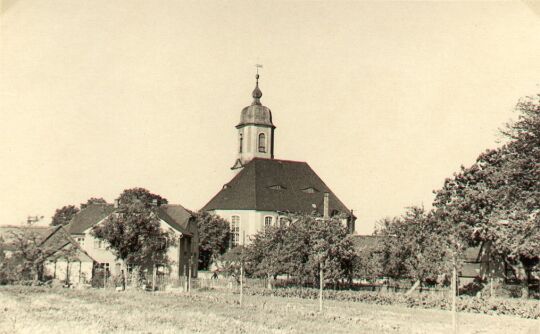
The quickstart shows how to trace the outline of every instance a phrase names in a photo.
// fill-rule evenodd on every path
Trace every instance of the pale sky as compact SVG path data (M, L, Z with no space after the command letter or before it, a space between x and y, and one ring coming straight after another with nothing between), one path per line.
M18 224L28 215L45 215L47 223L57 207L84 202L91 197L103 197L111 202L126 188L142 186L190 209L198 210L234 175L230 169L236 157L236 129L241 109L251 103L256 62L263 64L260 82L263 104L271 108L276 129L275 155L279 159L306 161L357 216L357 233L370 233L379 218L401 214L407 205L431 205L433 194L461 165L470 165L481 151L499 145L498 128L517 114L512 109L520 97L540 92L540 5L515 2L442 3L233 1L223 2L143 1L125 0L59 1L3 0L0 21L0 224Z

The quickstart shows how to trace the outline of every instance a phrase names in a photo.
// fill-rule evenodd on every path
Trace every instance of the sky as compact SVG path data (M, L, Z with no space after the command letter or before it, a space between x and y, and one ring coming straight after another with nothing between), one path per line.
M91 197L103 197L111 203L125 188L144 187L192 210L198 210L230 180L237 147L236 125L242 108L250 104L256 63L263 64L260 81L262 103L271 109L275 126L275 158L307 162L357 217L357 233L369 235L380 218L402 214L409 205L431 206L434 191L462 165L469 166L483 150L496 147L504 140L498 130L517 115L513 108L520 98L540 92L540 4L532 2L466 2L206 1L202 2L117 0L63 1L0 0L0 224L20 224L29 215L43 215L45 225L58 207L84 202Z

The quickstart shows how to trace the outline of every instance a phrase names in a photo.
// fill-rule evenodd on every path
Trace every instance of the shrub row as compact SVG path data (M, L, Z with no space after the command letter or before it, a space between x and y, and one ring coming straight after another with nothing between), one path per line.
M451 301L449 296L429 294L418 294L408 295L397 293L381 293L362 291L348 291L324 290L323 295L325 299L332 300L354 302L359 302L382 305L396 305L414 308L423 308L449 310L451 309ZM532 300L459 296L456 305L458 311L502 315L510 315L533 319L540 319L540 307L538 301ZM282 297L310 299L317 299L319 295L319 290L311 288L278 288L273 290L258 288L247 288L244 293L251 295L277 296Z

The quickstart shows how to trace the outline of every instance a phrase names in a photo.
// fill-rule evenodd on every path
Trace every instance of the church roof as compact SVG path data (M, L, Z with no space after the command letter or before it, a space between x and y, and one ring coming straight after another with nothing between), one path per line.
M324 192L329 192L329 212L338 212L350 214L350 210L344 205L330 189L311 168L306 162L256 158L248 163L227 185L202 208L206 211L219 209L226 210L244 210L277 211L300 213L309 213L316 211L323 215Z

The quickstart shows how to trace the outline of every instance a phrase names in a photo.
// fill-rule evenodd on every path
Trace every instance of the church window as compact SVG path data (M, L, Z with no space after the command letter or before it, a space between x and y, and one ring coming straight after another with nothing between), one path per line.
M258 139L258 151L264 153L266 152L266 137L264 133L260 133Z
M239 153L242 153L243 149L243 134L240 134L239 137Z
M238 216L232 216L231 219L231 247L235 247L239 244L240 226L240 217Z
M269 228L272 224L273 220L273 217L271 216L266 216L264 219L264 227L265 229Z

